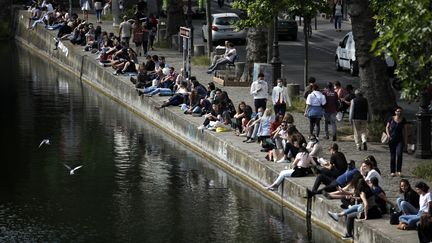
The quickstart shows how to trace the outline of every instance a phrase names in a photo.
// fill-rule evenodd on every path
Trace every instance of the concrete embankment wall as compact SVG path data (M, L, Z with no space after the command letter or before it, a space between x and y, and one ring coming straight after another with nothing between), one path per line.
M305 215L306 208L305 189L313 183L314 178L310 177L285 180L284 186L279 188L279 194L266 191L262 185L270 184L279 174L265 162L261 162L243 151L236 145L224 139L225 133L218 134L213 132L197 130L196 125L190 121L188 117L184 115L177 109L163 109L158 111L153 107L158 104L155 99L139 97L130 82L112 74L112 70L101 66L94 58L86 55L81 48L74 47L69 43L65 41L63 50L53 50L56 31L52 32L46 30L40 25L34 30L27 30L28 19L27 12L20 12L15 14L16 18L15 35L16 40L35 52L51 60L58 65L82 78L82 80L104 94L117 101L187 145L199 153L218 164L229 172L242 179L275 200L281 201L281 192L284 199L283 203L301 215ZM345 232L344 222L334 222L327 215L327 211L339 211L339 202L326 200L318 196L312 203L312 221L335 234L341 234ZM356 227L356 238L363 242L373 242L378 239L382 242L394 242L383 235L375 228L367 223L358 223Z

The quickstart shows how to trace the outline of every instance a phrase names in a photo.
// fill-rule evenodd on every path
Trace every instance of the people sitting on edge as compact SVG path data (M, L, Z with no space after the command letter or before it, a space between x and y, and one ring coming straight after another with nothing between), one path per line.
M243 101L241 101L238 106L237 112L236 113L233 118L234 118L234 129L238 129L238 133L236 130L236 135L241 136L246 136L246 126L249 121L250 121L252 113L252 108L249 106Z
M343 153L339 151L339 147L337 143L334 143L330 146L329 150L330 156L330 161L326 161L322 159L319 159L320 165L319 169L318 167L319 174L323 174L333 179L335 179L346 171L348 164L344 154Z
M430 212L432 212L432 206L429 206L428 213L424 213L421 217L419 222L417 225L417 229L419 241L421 243L428 243L432 242L432 216Z
M411 187L410 182L406 179L401 179L399 185L399 189L400 197L397 198L396 203L400 212L407 215L415 214L418 212L419 208L419 194L414 191Z
M273 136L275 147L268 156L265 157L270 161L273 161L278 163L286 161L283 153L285 145L288 139L288 124L287 122L282 120L279 127L273 132Z
M388 199L385 192L384 191L379 185L379 181L377 177L372 177L370 180L369 184L372 190L375 195L376 203L380 209L382 213L383 214L387 214L388 210L387 208L387 204L391 204L389 205L393 208L395 208L395 204Z
M411 229L415 229L416 225L419 221L422 215L429 212L429 209L432 205L432 196L430 192L429 191L429 187L426 183L422 182L418 182L415 186L415 190L419 195L419 210L414 214L408 214L402 215L398 218L400 222L397 228L403 230Z
M219 66L223 65L227 63L232 63L237 54L235 47L234 49L234 44L231 42L229 42L228 45L228 53L221 58L217 60L215 64L209 67L208 71L206 72L209 74L213 72L215 70L219 68Z
M282 170L279 175L278 177L270 186L266 187L268 190L272 190L272 191L278 188L278 187L283 181L285 177L303 177L313 173L311 169L311 167L315 166L316 164L312 158L309 154L305 147L300 147L292 165L293 169Z
M213 102L211 111L205 115L205 119L203 123L203 124L198 127L198 130L201 130L206 129L213 126L217 120L218 121L220 122L223 121L222 114L222 108L221 104L217 101L216 101L214 102Z
M213 82L209 82L207 85L207 92L206 99L207 99L211 102L213 102L215 96L216 90L215 84Z
M202 108L200 102L200 98L199 98L196 90L194 89L193 88L189 95L188 99L187 101L186 99L184 104L182 104L181 108L184 112L184 114L201 114L202 112Z
M130 80L135 86L136 88L140 89L144 89L150 87L152 84L152 82L147 74L147 70L145 68L145 64L143 63L142 62L139 66L139 71L137 77L138 78L131 77ZM141 96L143 93L144 92L138 91L139 96Z
M329 195L327 193L336 191L339 188L343 188L347 186L356 175L361 176L360 172L356 169L354 160L350 160L347 170L341 175L334 179L333 178L323 174L319 174L316 178L313 186L310 192L308 189L308 197L311 197L317 194L322 194L325 190L325 195ZM321 184L324 184L325 186L319 189L319 188Z
M319 157L320 159L322 152L322 147L315 135L311 135L310 137L309 135L309 140L307 144L306 148L317 163L318 159Z
M339 214L335 214L331 212L329 212L330 217L337 221L340 216L346 216L346 233L343 239L350 239L353 237L354 221L360 215L359 219L367 220L381 218L382 216L381 211L375 202L375 195L372 191L370 187L364 179L361 177L355 187L354 193L354 197L361 200L361 204L357 204L345 210Z
M164 101L162 105L160 106L155 106L156 111L157 110L161 110L159 109L164 108L170 106L178 106L186 102L187 102L189 93L187 89L187 87L186 82L183 82L177 91L175 91L174 95L169 98L168 101ZM168 92L167 88L159 88L159 92L162 92L160 91L165 90L167 92ZM170 88L169 91L171 91Z
M248 143L252 143L256 142L256 138L258 130L259 125L255 121L260 119L262 117L264 109L261 107L259 107L257 113L252 113L251 120L247 123L246 128L246 139L242 141Z
M382 180L380 174L374 169L371 161L366 159L362 163L360 169L361 174L365 177L366 182L368 182L369 183L371 179L375 177L380 181Z

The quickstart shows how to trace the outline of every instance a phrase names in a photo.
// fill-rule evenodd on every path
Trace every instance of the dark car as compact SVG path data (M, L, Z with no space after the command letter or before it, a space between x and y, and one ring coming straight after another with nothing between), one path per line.
M277 31L279 39L281 40L285 38L288 38L292 40L297 40L298 25L294 18L278 18L278 26Z

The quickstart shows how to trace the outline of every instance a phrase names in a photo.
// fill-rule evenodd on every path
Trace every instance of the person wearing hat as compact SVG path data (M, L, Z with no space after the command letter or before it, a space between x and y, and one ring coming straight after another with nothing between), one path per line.
M131 37L132 31L132 24L128 21L128 17L126 16L123 17L123 21L120 25L119 32L119 34L121 41L125 43L128 48L129 46L129 41Z
M366 98L364 98L361 90L357 89L355 92L355 98L351 101L349 117L349 120L352 125L354 133L354 139L358 150L367 150L367 123L369 116L368 102Z
M326 103L324 108L325 114L324 112L325 124L324 128L325 134L325 138L329 140L329 131L328 127L330 123L332 130L332 141L336 141L337 128L336 125L336 116L338 109L338 102L339 98L337 93L335 92L333 83L332 82L328 82L327 86L324 90L323 93L326 99Z

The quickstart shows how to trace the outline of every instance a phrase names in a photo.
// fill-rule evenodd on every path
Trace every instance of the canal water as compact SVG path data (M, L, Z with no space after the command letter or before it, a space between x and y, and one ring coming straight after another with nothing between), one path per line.
M316 227L312 229L312 235L308 238L305 221L277 203L269 200L175 140L117 103L100 94L74 76L19 46L3 43L0 48L1 149L0 188L0 242L335 242L333 236ZM71 176L65 165L72 167L83 165ZM43 139L49 139L51 144L38 146Z

